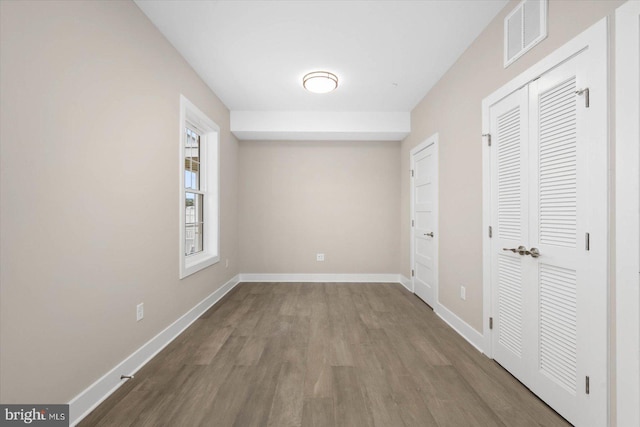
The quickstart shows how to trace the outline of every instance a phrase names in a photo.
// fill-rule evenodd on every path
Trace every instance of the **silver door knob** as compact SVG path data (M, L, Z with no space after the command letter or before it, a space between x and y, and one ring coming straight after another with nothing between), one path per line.
M424 236L434 237L434 233L432 232L428 233L424 233Z
M518 254L522 256L530 254L529 253L525 246L519 246L517 249Z
M530 255L534 258L540 257L540 253L538 249L534 247L533 247L527 252L529 252L529 256Z

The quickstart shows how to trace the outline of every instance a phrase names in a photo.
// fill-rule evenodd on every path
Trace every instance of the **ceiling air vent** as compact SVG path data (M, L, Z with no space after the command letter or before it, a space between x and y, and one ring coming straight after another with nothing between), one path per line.
M547 36L547 0L524 0L504 19L504 66L505 68L541 41Z

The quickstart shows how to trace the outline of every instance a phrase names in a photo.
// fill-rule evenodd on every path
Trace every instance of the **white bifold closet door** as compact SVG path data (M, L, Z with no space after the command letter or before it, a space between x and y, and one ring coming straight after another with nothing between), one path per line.
M592 193L601 185L592 185L591 167L606 164L606 159L593 159L591 145L598 142L589 137L589 109L587 105L588 92L580 89L588 87L587 55L579 54L500 101L490 109L490 123L493 142L491 149L491 201L493 232L491 258L492 262L493 350L494 359L507 369L565 418L576 425L606 425L606 372L594 349L606 346L606 328L594 327L592 321L606 321L606 284L599 269L606 268L606 252L589 251L590 224L594 222L606 223L606 215L601 215L602 209L591 209L595 200ZM599 244L606 244L605 237L598 235Z

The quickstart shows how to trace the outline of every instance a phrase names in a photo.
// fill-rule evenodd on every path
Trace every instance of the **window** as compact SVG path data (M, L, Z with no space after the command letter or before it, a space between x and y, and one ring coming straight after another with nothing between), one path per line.
M181 95L180 137L180 278L186 277L219 261L219 127L187 99Z
M547 0L523 0L514 10L505 17L504 22L504 68L508 66L536 45L547 37Z

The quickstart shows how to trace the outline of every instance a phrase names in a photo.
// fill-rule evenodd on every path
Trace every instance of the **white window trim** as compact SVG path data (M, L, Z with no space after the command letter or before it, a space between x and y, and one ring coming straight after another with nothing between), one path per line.
M179 182L179 252L180 280L218 262L220 258L220 213L219 180L220 166L219 162L220 130L218 125L209 118L199 109L185 97L180 95L180 120L179 169L180 173ZM201 154L204 166L201 170L201 187L206 192L204 200L204 223L203 252L187 256L185 252L185 167L185 129L188 125L201 135Z

